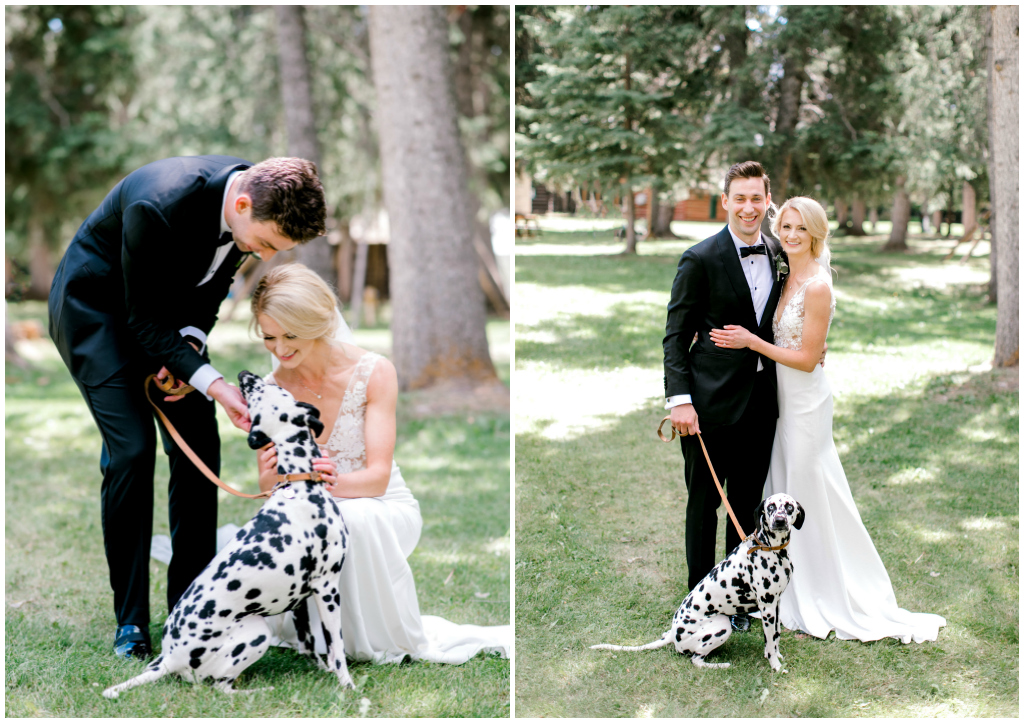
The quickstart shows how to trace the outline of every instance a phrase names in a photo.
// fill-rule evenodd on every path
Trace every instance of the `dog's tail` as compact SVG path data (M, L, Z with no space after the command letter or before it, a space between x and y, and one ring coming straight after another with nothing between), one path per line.
M665 633L661 638L645 645L639 646L622 646L607 644L602 644L590 646L593 649L598 649L624 651L639 651L656 649L667 646L673 643L672 632L671 630Z
M161 656L147 667L145 671L139 675L121 684L108 688L103 691L103 696L109 699L116 699L120 693L141 685L158 680L166 675L169 671Z

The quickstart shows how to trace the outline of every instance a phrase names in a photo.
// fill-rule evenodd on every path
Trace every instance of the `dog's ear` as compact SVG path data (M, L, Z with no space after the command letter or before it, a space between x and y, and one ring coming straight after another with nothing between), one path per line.
M307 417L307 422L308 426L313 433L314 437L321 435L324 431L325 427L318 417L310 413Z
M802 506L797 501L796 505L797 511L797 515L793 525L795 529L800 530L804 522L805 516L805 512Z
M251 449L259 449L272 442L269 436L257 429L253 429L248 436L247 442Z
M306 402L296 401L295 404L300 407L307 409L310 415L315 418L319 419L320 415L319 409L315 406Z
M303 402L297 401L296 405L306 410L306 414L292 419L292 422L299 425L304 424L312 430L315 436L319 436L324 430L324 424L319 420L320 412L318 408L311 404Z

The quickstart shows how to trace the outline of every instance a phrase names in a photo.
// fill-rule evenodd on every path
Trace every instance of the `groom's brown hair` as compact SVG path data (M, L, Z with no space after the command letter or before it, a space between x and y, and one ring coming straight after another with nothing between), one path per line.
M770 192L770 180L762 165L758 162L754 161L745 161L733 165L726 173L724 191L726 197L728 197L730 185L733 180L745 178L762 178L764 182L766 197Z

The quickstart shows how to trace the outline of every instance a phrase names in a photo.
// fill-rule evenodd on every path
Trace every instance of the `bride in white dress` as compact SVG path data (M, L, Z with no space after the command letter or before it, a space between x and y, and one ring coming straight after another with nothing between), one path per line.
M349 530L349 547L340 576L342 631L346 656L352 660L395 664L407 658L460 665L481 652L496 653L507 659L511 650L511 626L458 625L436 616L421 616L413 576L407 560L419 540L423 523L419 506L393 459L396 437L397 378L395 368L386 358L355 346L353 337L337 309L337 299L328 285L304 265L291 263L276 267L260 280L252 299L253 322L274 358L275 371L265 379L318 408L325 430L317 440L325 456L313 464L325 477ZM298 649L298 638L292 611L266 618L274 635L273 644ZM272 489L277 471L275 451L272 447L258 452L261 491ZM318 653L326 653L320 620L314 603L306 606ZM231 539L239 527L230 524L218 530L218 542Z
M787 493L799 501L807 514L802 530L791 537L789 551L795 573L780 602L780 619L785 627L825 639L833 629L838 639L872 641L894 636L904 643L935 641L946 620L939 615L909 612L898 606L889 576L862 522L846 478L832 436L833 399L828 381L818 363L835 309L827 241L829 229L825 210L813 199L797 196L786 201L774 219L772 231L783 244L790 269L773 323L774 346L732 324L710 333L718 347L749 348L776 361L779 413L765 494Z

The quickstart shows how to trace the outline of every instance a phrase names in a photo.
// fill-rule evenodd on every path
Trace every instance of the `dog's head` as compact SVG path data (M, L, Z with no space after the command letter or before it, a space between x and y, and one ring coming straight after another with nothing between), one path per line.
M278 448L280 457L283 444L302 448L311 442L315 448L315 437L323 432L324 426L319 417L319 410L313 405L295 400L291 394L279 386L266 384L262 378L243 369L238 376L240 388L248 406L251 423L248 443L251 448L258 449L273 441Z
M805 512L801 505L792 497L783 493L770 496L761 502L756 511L759 527L763 530L770 533L782 533L787 532L791 529L801 529L805 518Z

